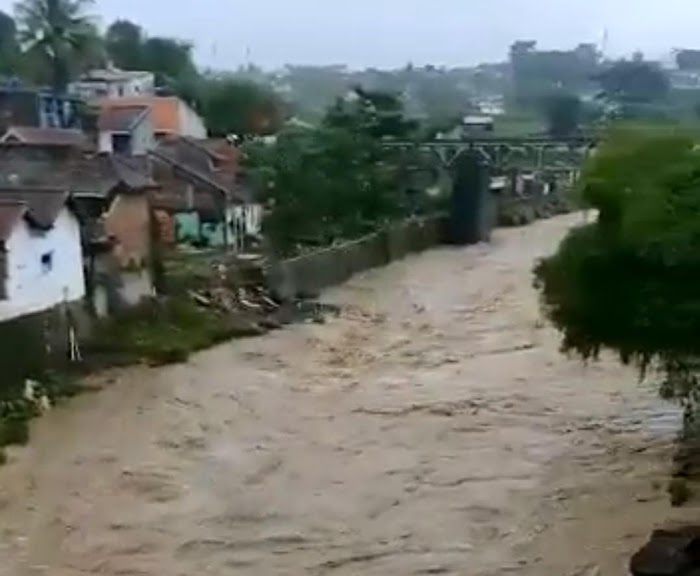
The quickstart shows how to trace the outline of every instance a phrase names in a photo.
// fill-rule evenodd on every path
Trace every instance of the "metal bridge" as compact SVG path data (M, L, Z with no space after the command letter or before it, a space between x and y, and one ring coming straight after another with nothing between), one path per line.
M401 141L388 141L384 145L389 148L396 148L406 152L415 150L432 153L443 169L449 169L464 152L477 152L491 169L496 171L515 166L535 170L560 171L565 172L579 169L582 163L596 144L596 139L589 136L565 138L554 138L547 136L501 137L486 135L473 136L455 140L438 140L421 142Z

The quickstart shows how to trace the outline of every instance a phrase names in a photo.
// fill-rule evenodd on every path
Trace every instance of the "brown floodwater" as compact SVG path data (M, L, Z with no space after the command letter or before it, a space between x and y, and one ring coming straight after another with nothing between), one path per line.
M36 422L30 447L11 451L9 465L0 470L0 575L73 576L92 574L130 576L271 575L396 576L437 574L480 576L515 574L543 576L625 574L627 559L659 522L696 514L692 509L671 512L664 490L678 412L658 400L652 386L639 383L636 374L609 359L588 366L558 354L558 337L540 318L531 275L533 260L552 251L567 229L582 217L566 216L519 229L497 231L491 245L435 250L360 276L324 296L344 309L324 325L297 325L262 338L229 343L193 357L186 365L156 369L138 367L100 375L101 391L79 397Z

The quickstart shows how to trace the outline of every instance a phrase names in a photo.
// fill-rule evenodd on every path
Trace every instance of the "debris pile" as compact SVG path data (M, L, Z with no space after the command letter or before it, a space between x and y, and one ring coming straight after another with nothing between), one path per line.
M263 331L278 329L285 325L297 322L323 323L328 314L338 315L339 308L306 299L298 299L291 301L281 301L275 298L266 287L265 276L265 259L261 256L243 254L210 264L208 274L196 274L196 282L186 290L188 297L200 307L211 309L249 323Z

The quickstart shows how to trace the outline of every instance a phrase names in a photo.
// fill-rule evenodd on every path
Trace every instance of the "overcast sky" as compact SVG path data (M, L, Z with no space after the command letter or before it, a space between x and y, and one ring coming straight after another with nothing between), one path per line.
M152 34L189 38L195 45L197 62L216 68L234 68L248 58L267 68L289 63L346 63L353 67L397 67L409 62L458 65L503 59L513 39L537 39L543 47L565 48L579 42L602 42L606 28L608 32L608 54L621 55L639 49L656 58L676 47L700 46L700 0L352 0L346 3L339 0L96 0L96 9L105 25L117 17L127 18L139 23ZM0 0L0 9L10 10L15 0Z

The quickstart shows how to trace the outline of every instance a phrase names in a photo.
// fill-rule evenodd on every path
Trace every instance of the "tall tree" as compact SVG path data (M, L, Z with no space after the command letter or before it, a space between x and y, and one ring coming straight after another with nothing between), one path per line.
M119 68L126 70L138 70L143 68L144 64L144 50L143 45L145 41L145 35L141 27L128 20L117 20L109 26L105 35L105 41L107 53L113 64Z
M611 66L596 77L602 90L601 96L608 101L621 105L630 104L647 104L662 101L668 96L670 89L670 80L657 64L636 60L633 61L619 61Z
M402 186L402 169L400 156L383 145L383 139L389 137L406 137L412 126L404 120L400 100L392 95L357 89L353 98L341 99L329 110L320 127L312 130L282 132L274 146L260 148L253 156L253 167L258 174L264 174L268 194L274 205L265 222L266 234L275 249L285 252L295 249L297 241L329 243L338 238L349 238L364 234L391 219L406 213L410 204Z
M97 46L96 29L87 10L93 5L93 0L23 0L15 6L16 16L19 26L19 38L27 52L45 61L50 69L53 88L58 91L64 91L70 79L71 74Z
M192 45L187 42L171 38L157 37L152 37L145 40L142 47L143 67L155 74L157 83L161 85L169 85L186 77L196 75L197 71L192 56Z
M693 136L657 129L653 132L641 134L638 130L612 135L600 149L585 172L581 183L583 200L598 211L597 221L572 230L554 255L541 261L536 269L536 276L546 314L563 334L563 348L587 358L596 357L601 349L616 351L623 362L635 364L643 370L649 367L661 369L663 396L681 400L690 417L700 406L700 347L697 335L700 330L700 299L697 289L700 276L700 154Z
M582 119L583 106L580 98L573 94L559 93L552 95L545 99L544 104L544 113L547 120L548 130L551 136L556 137L565 137L573 135L577 130Z
M0 75L9 74L18 74L17 67L19 63L20 48L17 39L17 28L14 19L9 15L0 10Z
M210 79L204 82L200 91L201 104L200 109L211 133L220 135L235 134L242 136L274 133L280 128L283 118L283 104L274 93L265 87L254 82L234 79Z

